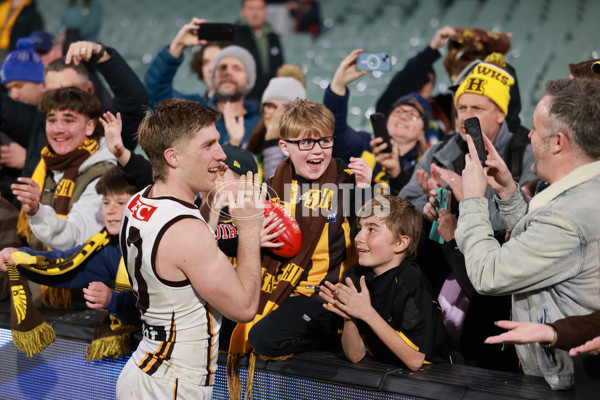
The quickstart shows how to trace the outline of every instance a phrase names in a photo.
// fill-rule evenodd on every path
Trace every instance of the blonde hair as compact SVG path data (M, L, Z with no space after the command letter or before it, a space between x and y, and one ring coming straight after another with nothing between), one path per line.
M320 137L333 136L335 121L333 114L324 105L305 99L298 99L286 106L286 110L281 118L280 125L280 135L282 139L294 139L299 137L303 134L308 137Z
M138 142L148 157L152 167L154 180L165 180L167 168L164 152L168 148L184 146L187 142L196 136L198 132L214 123L220 118L220 114L213 112L194 101L172 98L162 102L141 121L138 130Z

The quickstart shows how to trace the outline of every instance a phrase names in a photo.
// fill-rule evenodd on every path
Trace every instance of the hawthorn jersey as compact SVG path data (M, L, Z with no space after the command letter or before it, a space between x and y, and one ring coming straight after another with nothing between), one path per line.
M120 244L141 315L143 339L132 356L135 364L148 375L160 378L168 376L200 386L211 386L217 366L218 337L222 316L194 290L189 280L174 282L160 278L156 273L156 256L158 247L164 233L175 223L187 218L193 218L205 222L196 206L171 197L149 198L150 186L132 197L124 213L120 237Z

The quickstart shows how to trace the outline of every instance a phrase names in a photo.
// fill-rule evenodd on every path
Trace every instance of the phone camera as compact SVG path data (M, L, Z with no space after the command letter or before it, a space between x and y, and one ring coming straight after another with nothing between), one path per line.
M380 58L375 55L370 55L366 60L367 65L369 69L371 69L375 70L379 68L381 63L381 62Z

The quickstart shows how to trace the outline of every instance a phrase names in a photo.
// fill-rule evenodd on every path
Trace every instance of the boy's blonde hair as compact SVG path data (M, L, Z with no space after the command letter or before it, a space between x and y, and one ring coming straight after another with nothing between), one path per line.
M369 217L373 215L380 218L387 227L392 232L394 239L400 240L401 236L405 235L411 240L405 251L406 257L413 260L417 255L419 241L422 229L422 218L420 213L410 201L403 197L385 195L373 198L366 202L357 213L357 220L360 224L361 219Z
M333 114L324 105L305 99L298 98L294 102L287 106L285 111L281 118L280 125L280 135L282 139L294 139L299 137L304 134L307 137L312 137L316 138L320 137L333 136L335 121Z

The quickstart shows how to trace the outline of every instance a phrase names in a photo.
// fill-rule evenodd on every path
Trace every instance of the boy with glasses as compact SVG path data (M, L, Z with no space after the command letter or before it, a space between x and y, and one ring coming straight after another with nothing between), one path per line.
M364 160L352 158L350 164L332 158L334 117L323 105L302 99L298 99L283 113L280 124L280 148L288 158L278 167L274 175L267 181L271 197L280 203L296 218L302 232L302 245L297 255L289 258L282 258L267 251L263 252L262 263L263 268L261 294L257 315L251 323L238 324L231 338L229 369L236 368L236 358L253 350L265 357L277 357L330 346L338 329L333 316L324 309L315 289L326 281L334 284L339 282L345 270L356 263L357 257L351 238L356 212L362 204L353 204L363 188L370 188L372 172ZM230 388L236 388L235 382L230 382Z

